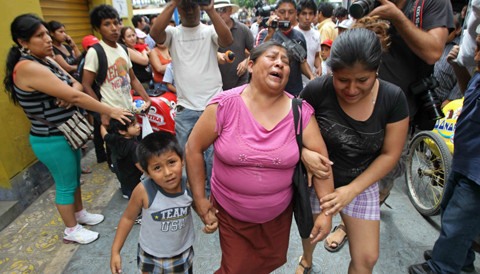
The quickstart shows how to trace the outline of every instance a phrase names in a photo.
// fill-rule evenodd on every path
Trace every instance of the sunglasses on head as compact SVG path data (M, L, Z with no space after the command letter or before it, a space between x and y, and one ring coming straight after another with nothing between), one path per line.
M218 13L225 13L227 9L226 7L221 7L223 8L219 8L215 9Z

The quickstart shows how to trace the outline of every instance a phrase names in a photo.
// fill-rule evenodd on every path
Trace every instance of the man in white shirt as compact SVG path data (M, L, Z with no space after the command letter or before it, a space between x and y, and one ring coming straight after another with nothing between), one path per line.
M175 119L175 132L180 145L184 148L192 129L208 103L215 95L222 91L222 80L217 59L217 52L219 47L227 47L232 44L233 38L229 28L224 21L214 9L212 0L208 6L200 6L194 2L182 0L171 0L165 7L162 13L158 15L150 32L153 39L159 44L163 44L169 48L174 66L174 79L177 91L177 111ZM208 194L210 188L210 183L213 155L213 145L204 154L207 176L206 189ZM175 9L177 7L182 22L180 26L173 28L168 26ZM200 23L200 12L201 8L207 13L213 25L208 26Z
M293 28L299 31L304 35L307 43L307 62L310 67L310 70L317 76L321 75L321 60L319 54L321 49L320 45L321 41L320 37L320 33L312 28L312 22L316 16L317 10L317 6L313 0L303 0L298 3L297 10L297 15L299 24ZM302 75L303 87L311 80L304 75Z

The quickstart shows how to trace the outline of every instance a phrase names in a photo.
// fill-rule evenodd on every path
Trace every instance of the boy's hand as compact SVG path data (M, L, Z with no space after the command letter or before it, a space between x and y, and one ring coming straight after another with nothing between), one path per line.
M122 273L121 264L121 257L119 253L114 253L112 252L111 256L111 260L110 264L112 273L114 274L118 273Z
M218 219L212 211L210 210L207 215L209 215L208 218L212 221L211 224L206 224L204 228L202 230L204 233L209 234L214 233L218 227Z

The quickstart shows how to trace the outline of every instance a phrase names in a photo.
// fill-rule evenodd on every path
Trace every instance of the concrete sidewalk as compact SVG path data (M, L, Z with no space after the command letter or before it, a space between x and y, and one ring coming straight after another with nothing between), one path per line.
M96 165L94 151L90 151L81 163L91 167L94 173L82 176L86 181L82 188L85 207L91 212L102 212L106 217L105 221L91 229L100 233L100 239L88 245L62 244L62 238L64 226L54 205L54 186L47 191L10 225L0 233L0 273L109 273L110 250L118 222L128 201L123 198L118 190L118 182L105 163ZM431 248L438 235L439 227L439 216L425 219L414 209L406 195L404 177L397 180L388 202L393 209L381 207L380 257L374 269L374 273L406 273L408 265L424 261L422 255L424 250ZM202 225L200 219L194 213L196 230L194 273L212 273L219 267L221 256L218 234L208 235L201 232ZM312 273L347 273L349 258L348 244L337 253L330 253L325 250L322 242L318 245L314 255L314 265ZM135 225L122 251L122 259L123 273L137 273L136 256L139 225ZM288 260L286 264L273 273L294 273L297 266L299 256L303 253L296 226L293 224L291 229L290 244L287 256ZM480 263L477 253L476 270L480 271ZM334 225L339 223L339 217L334 217Z

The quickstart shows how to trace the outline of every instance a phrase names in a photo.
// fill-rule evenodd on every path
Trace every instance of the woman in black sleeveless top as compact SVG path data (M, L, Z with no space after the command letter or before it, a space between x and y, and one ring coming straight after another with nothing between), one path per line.
M77 68L78 70L77 64L78 66L77 58L81 56L81 52L75 43L69 35L65 31L65 26L61 23L57 21L50 21L48 24L49 33L52 38L53 49L55 56L55 60L61 67L78 80L77 75L78 75Z
M80 151L71 149L62 133L55 127L50 126L36 120L33 116L46 120L56 125L60 125L71 117L75 111L73 105L104 114L121 121L132 115L126 110L112 108L99 102L86 94L82 92L82 85L74 79L51 58L53 54L52 41L47 29L47 24L35 15L25 14L17 17L11 24L11 32L12 38L16 45L11 48L8 55L6 64L5 89L14 104L20 105L26 113L32 124L29 138L32 149L37 157L51 172L56 185L56 206L66 226L63 238L67 243L71 241L86 244L98 239L98 233L83 228L80 224L94 225L104 220L103 215L87 213L82 206L80 184Z

